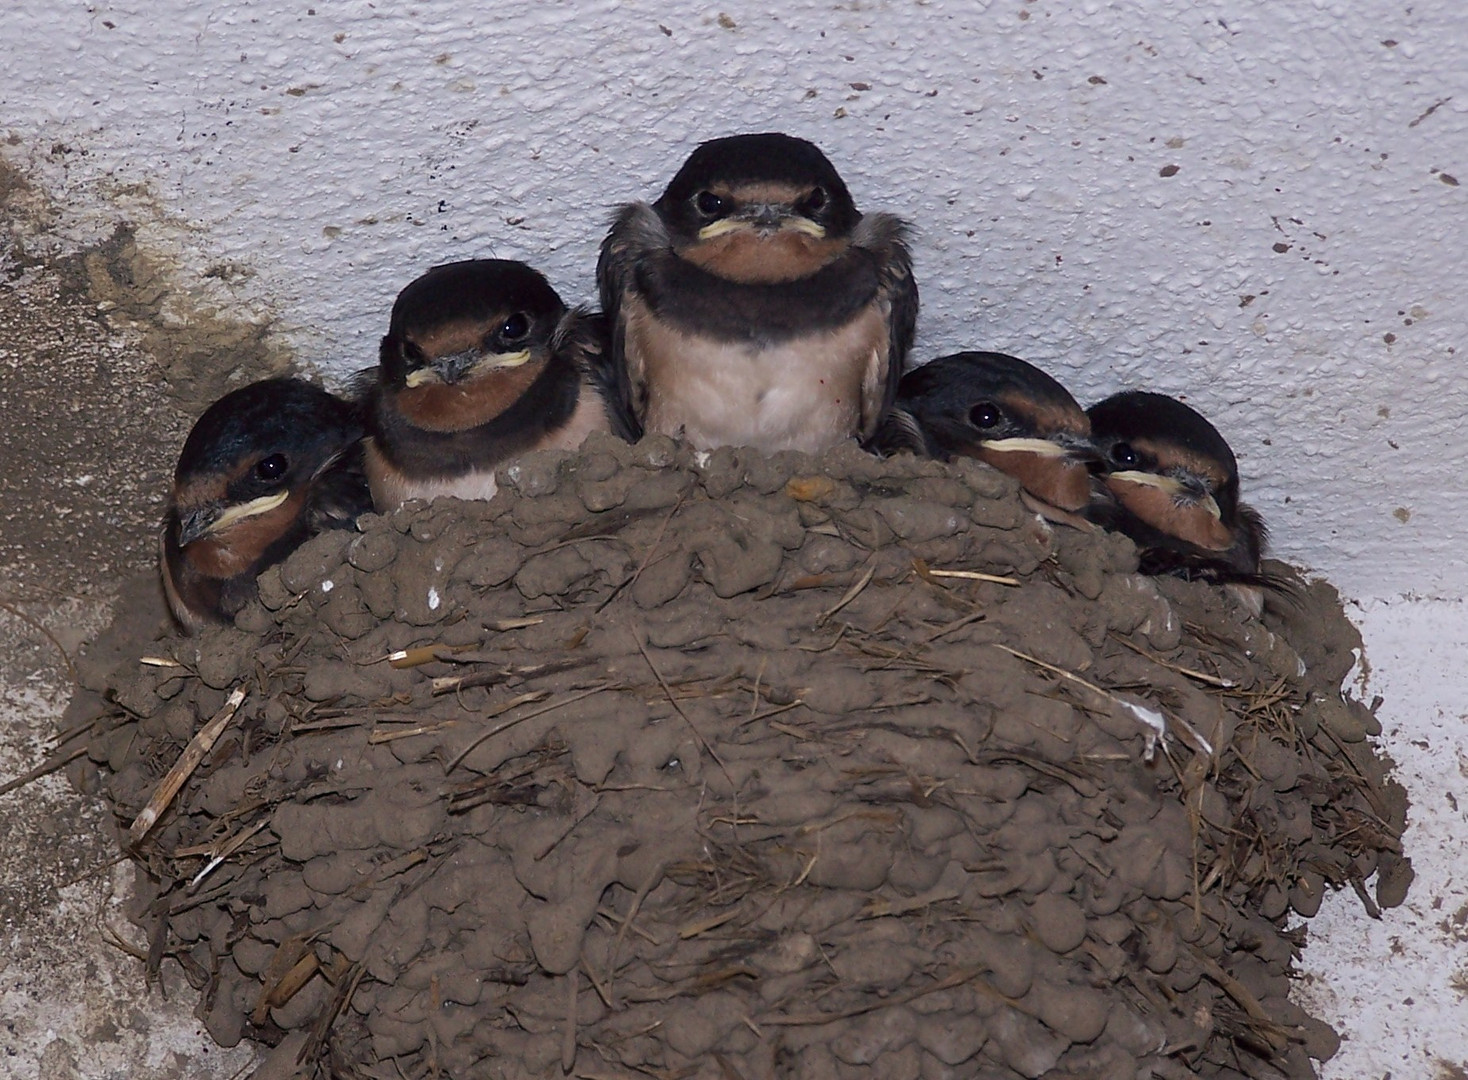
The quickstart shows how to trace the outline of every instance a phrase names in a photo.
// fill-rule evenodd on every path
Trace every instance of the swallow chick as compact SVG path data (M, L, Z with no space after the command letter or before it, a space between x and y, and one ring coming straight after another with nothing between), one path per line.
M885 213L861 214L828 158L812 142L768 132L715 139L696 148L654 204L637 202L622 206L602 247L597 272L602 305L609 322L611 363L623 373L631 412L643 430L684 437L702 450L723 445L817 452L853 436L870 437L892 401L912 341L919 302L903 220Z
M1167 574L1221 584L1279 587L1273 578L1261 573L1260 562L1267 544L1267 530L1260 514L1241 501L1237 462L1226 440L1209 421L1184 403L1165 395L1133 390L1110 397L1088 409L1094 439L1102 460L1100 475L1107 498L1097 502L1090 513L1094 521L1127 534L1140 548L1142 573Z
M409 499L446 495L466 499L488 499L496 492L494 469L506 460L537 449L575 448L594 430L613 430L631 440L631 421L616 423L607 410L616 376L606 365L601 317L568 308L540 273L519 261L473 260L436 266L404 288L393 306L388 334L381 340L379 366L366 389L369 434L364 455L373 497L380 512L394 509Z
M960 352L930 361L906 373L900 381L894 406L869 446L881 454L904 448L945 462L959 456L979 459L1015 478L1030 497L1031 508L1055 520L1072 521L1071 515L1088 507L1092 493L1091 466L1096 459L1089 418L1063 386L1045 372L1016 357L990 352Z
M194 425L181 451L161 537L161 569L165 593L178 623L190 633L211 622L226 622L256 594L256 577L315 534L328 529L352 527L358 515L372 509L361 459L362 424L354 406L298 378L272 378L235 390L210 406Z

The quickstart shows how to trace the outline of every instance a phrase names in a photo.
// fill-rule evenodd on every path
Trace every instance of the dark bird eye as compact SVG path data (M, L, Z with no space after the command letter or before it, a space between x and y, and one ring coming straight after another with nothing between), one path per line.
M507 341L516 341L522 339L530 332L530 319L526 314L518 312L509 317L500 328L500 336Z
M969 415L970 423L975 427L981 429L990 429L998 426L1003 418L1002 414L998 407L992 402L981 402L971 408Z
M697 192L694 198L695 205L699 213L708 217L716 217L726 212L726 201L708 190Z
M275 481L279 479L287 472L289 465L288 458L283 454L277 453L268 456L259 461L255 468L256 475L261 479L267 481Z
M828 195L823 187L816 186L804 200L804 209L809 212L818 212L825 207L828 201Z
M1109 456L1115 465L1125 469L1134 468L1139 462L1139 456L1129 443L1118 441L1110 449Z

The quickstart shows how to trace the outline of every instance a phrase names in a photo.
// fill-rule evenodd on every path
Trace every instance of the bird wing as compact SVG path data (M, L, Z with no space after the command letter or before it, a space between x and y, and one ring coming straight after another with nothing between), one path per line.
M1225 558L1212 557L1205 553L1185 551L1167 547L1154 547L1141 550L1139 554L1139 573L1150 576L1169 576L1216 585L1240 585L1266 589L1281 597L1294 597L1298 592L1291 582L1284 576L1261 569L1251 571L1241 569L1236 561Z
M365 404L377 388L380 380L381 364L373 364L372 366L360 369L347 376L343 388L343 397L360 409L365 408Z
M614 362L610 339L610 321L604 314L579 307L566 312L557 328L552 343L552 351L570 356L585 385L590 387L600 398L611 432L629 443L641 438L642 428L633 404L633 391L625 363Z
M359 515L372 511L373 504L365 469L363 444L360 440L350 444L325 462L310 480L308 498L304 513L308 535L331 529L353 528Z
M891 410L913 341L919 304L918 289L913 275L911 253L907 243L908 226L902 219L889 214L875 213L864 216L853 234L853 246L867 250L875 258L878 274L878 298L888 330L887 341L873 353L863 380L860 432L864 438L871 438Z
M1137 545L1139 560L1139 573L1149 576L1169 576L1216 585L1237 585L1267 589L1278 596L1291 597L1298 590L1282 575L1261 569L1260 559L1267 541L1267 530L1262 519L1254 509L1240 503L1236 541L1228 550L1221 552L1210 551L1157 529L1121 505L1102 483L1093 482L1093 501L1083 512L1084 517L1107 530L1124 533Z
M946 455L935 454L929 447L926 435L920 423L913 414L894 405L885 412L872 435L862 444L867 451L886 457L905 450L919 457L935 457L946 458Z
M607 353L605 362L611 373L607 379L625 403L621 416L612 423L630 422L629 434L632 442L641 437L648 401L646 371L641 357L627 350L629 300L641 292L637 278L639 263L668 245L667 230L650 205L639 202L625 205L617 213L607 237L601 246L597 269L597 278L602 307L607 326Z

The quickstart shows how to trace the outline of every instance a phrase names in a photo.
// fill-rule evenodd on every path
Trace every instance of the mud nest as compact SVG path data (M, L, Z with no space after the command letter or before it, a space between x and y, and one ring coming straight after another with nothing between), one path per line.
M875 459L845 447L817 458L723 450L705 456L653 437L634 447L596 438L579 453L536 455L502 471L502 493L486 505L439 500L318 538L261 579L261 599L229 628L156 642L89 687L107 702L88 755L139 866L136 920L148 930L152 971L170 957L201 992L198 1013L221 1044L249 1037L277 1046L261 1075L585 1077L1311 1077L1337 1035L1288 999L1304 928L1327 887L1354 887L1368 905L1400 903L1411 872L1399 849L1406 799L1366 737L1379 733L1369 709L1340 693L1359 642L1328 586L1312 583L1256 621L1223 589L1136 575L1136 550L1122 537L1050 527L1022 508L1012 481L980 464ZM173 770L182 785L147 833L133 822Z

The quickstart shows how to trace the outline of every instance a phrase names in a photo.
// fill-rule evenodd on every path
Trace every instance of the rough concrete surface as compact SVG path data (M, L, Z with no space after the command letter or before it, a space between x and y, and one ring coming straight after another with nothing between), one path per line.
M129 316L109 317L87 282L88 262L101 273L109 261L107 249L49 261L35 261L13 244L12 229L0 235L0 589L0 783L45 761L72 688L69 656L102 627L121 582L149 566L166 479L188 422L160 372L160 354L141 345L156 329L138 328ZM56 1079L145 1076L175 1078L228 1076L253 1057L250 1050L226 1052L210 1044L192 1013L193 995L170 972L161 991L144 987L138 962L109 937L138 949L138 936L121 911L133 874L118 858L101 801L80 796L60 775L50 775L0 797L0 1077ZM15 224L31 195L9 175L0 186L5 225Z
M1464 873L1464 837L1468 827L1468 698L1465 694L1462 659L1468 652L1468 622L1462 602L1371 604L1352 613L1362 629L1369 676L1363 680L1367 696L1380 693L1383 739L1398 764L1398 777L1413 799L1403 846L1411 853L1417 875L1405 905L1378 921L1367 917L1358 898L1346 891L1329 897L1311 926L1305 976L1299 988L1302 1001L1326 1015L1357 1017L1337 1059L1321 1068L1323 1080L1455 1080L1468 1074L1468 879Z

